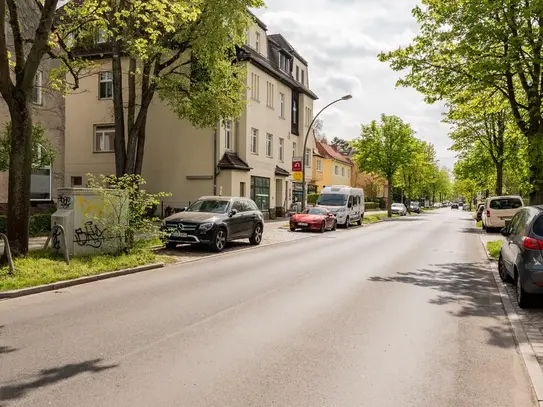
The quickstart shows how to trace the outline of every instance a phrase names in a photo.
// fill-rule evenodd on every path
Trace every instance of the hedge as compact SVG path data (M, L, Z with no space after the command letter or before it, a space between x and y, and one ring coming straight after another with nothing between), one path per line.
M379 209L379 203L373 202L365 202L365 208L366 210L370 210Z
M316 193L312 194L308 194L307 199L308 204L316 204L317 201L320 194Z
M46 235L50 232L51 228L51 213L45 213L43 214L38 214L30 216L29 229L29 236L41 236ZM0 215L0 233L7 233L7 217L4 215Z

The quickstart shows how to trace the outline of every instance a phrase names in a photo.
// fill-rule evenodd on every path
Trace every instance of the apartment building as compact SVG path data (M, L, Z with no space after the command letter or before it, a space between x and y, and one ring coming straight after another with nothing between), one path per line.
M316 192L320 192L324 186L337 185L344 185L351 186L354 166L353 162L347 157L337 151L334 147L329 145L324 142L316 141L316 150L313 156L314 167L315 166L313 183L317 188Z
M214 128L198 129L185 120L180 119L156 96L149 109L147 123L147 137L142 176L147 182L146 188L153 192L170 192L172 196L164 199L163 207L180 208L204 195L245 196L252 198L264 212L280 216L295 198L301 195L301 183L294 183L290 174L292 158L306 154L309 170L312 164L313 140L309 140L306 152L302 151L304 138L313 115L313 102L318 97L310 90L308 64L281 34L268 35L266 25L255 17L255 23L249 30L246 44L238 51L238 59L247 66L247 104L242 116L234 120L224 120ZM114 141L111 62L103 52L94 56L99 66L95 74L81 79L80 86L83 91L66 97L66 186L85 186L86 174L114 174ZM307 170L307 183L311 181L311 171Z
M64 97L58 92L53 90L49 84L49 74L51 70L58 66L58 62L46 56L41 62L40 67L36 76L34 89L30 99L32 110L33 123L41 125L56 152L54 161L51 166L33 170L31 177L31 212L46 211L51 209L53 199L56 195L56 189L64 185ZM20 19L23 23L21 27L26 37L31 38L37 26L39 14L37 10L36 2L32 0L19 0L17 4ZM6 213L7 209L9 176L9 172L0 172L0 213ZM8 108L0 94L0 132L4 131L6 123L10 121L10 116ZM6 23L8 48L13 48L13 37L8 24Z

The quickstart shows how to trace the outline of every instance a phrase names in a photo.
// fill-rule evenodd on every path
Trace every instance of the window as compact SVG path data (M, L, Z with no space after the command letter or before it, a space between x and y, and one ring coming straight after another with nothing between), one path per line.
M311 167L311 154L312 150L310 148L306 148L305 155L305 159L306 167Z
M246 195L246 183L244 182L240 182L240 197L245 197Z
M52 178L51 167L45 167L47 168L32 169L31 175L30 198L31 200L44 201L50 201L52 198L51 194Z
M34 84L32 92L32 103L36 104L37 105L41 105L42 103L42 97L43 75L42 71L37 71L34 80Z
M299 134L298 123L298 94L294 92L292 94L292 106L291 127L291 133L298 135Z
M230 120L226 120L224 121L225 133L225 148L229 150L233 149L232 148L232 139L231 122Z
M291 69L290 70L291 65L291 61L287 56L280 52L279 53L279 68L284 72L289 73Z
M285 94L281 93L280 94L280 118L285 118Z
M299 81L299 66L296 66L296 81Z
M336 164L334 167L334 173L335 175L339 175L339 168Z
M505 210L516 209L522 207L523 205L522 201L518 198L498 198L500 199L495 199L491 200L489 205L490 209L499 210Z
M96 126L95 131L95 135L94 152L113 152L114 148L115 128L112 126Z
M98 29L97 38L97 42L98 44L102 43L106 43L108 39L107 31L101 28L100 28Z
M323 164L321 159L318 159L316 165L317 168L316 168L318 172L323 172L323 167L322 163Z
M301 82L304 86L305 84L305 71L303 70L301 70Z
M256 204L260 210L269 210L270 198L270 179L268 178L251 176L251 198Z
M305 110L305 126L308 127L312 120L312 110L308 107L306 107Z
M260 41L261 37L259 32L256 32L256 35L255 48L258 53L260 53Z
M267 106L271 108L275 107L274 106L274 84L267 82Z
M100 72L99 77L99 99L111 99L113 96L113 88L112 71L106 71L104 72Z
M258 154L258 130L253 128L251 134L251 142L250 146L251 150L249 151L254 154Z
M272 157L273 155L273 135L268 133L266 137L266 156L268 157Z
M71 186L74 187L81 187L82 185L82 176L72 176L71 179Z
M279 159L282 163L284 160L284 138L279 138Z
M349 167L347 170L347 177L350 178L351 178L351 170Z
M345 169L343 166L341 169L341 174L344 178L345 174Z
M293 157L297 157L296 156L297 145L296 142L293 142Z
M257 74L253 73L252 72L251 93L251 97L256 100L260 100L259 97L259 77Z

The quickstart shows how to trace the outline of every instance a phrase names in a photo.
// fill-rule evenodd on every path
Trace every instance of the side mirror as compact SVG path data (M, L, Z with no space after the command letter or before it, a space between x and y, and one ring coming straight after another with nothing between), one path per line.
M183 212L187 210L189 208L185 207L182 207L184 208L181 208L180 212Z
M237 209L232 209L229 214L229 217L233 217L234 216L238 213Z
M501 229L501 234L506 237L510 235L510 233L508 227L506 227Z

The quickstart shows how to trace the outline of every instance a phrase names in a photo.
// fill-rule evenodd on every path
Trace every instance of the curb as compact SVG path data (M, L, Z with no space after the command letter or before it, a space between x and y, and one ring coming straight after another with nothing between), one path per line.
M20 289L3 292L0 292L0 299L8 299L20 297L60 289L93 282L122 276L141 272L164 267L165 263L160 263L140 266L133 268L114 271L90 276L80 277L80 278L31 287Z
M498 273L497 265L497 261L491 257L480 231L479 237L488 261L488 264L491 271L502 302L503 308L513 331L513 335L524 363L537 399L537 406L543 407L543 372L531 343L519 317L515 310L512 302L503 285Z

